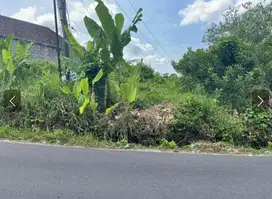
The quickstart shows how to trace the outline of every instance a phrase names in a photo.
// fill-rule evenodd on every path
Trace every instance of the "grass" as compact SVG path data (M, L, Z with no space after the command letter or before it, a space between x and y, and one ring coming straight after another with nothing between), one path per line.
M76 135L68 131L62 130L56 130L55 132L35 131L20 130L11 128L7 126L0 126L0 140L7 140L29 142L34 143L51 144L69 146L76 146L92 148L116 149L137 150L163 151L172 152L206 153L213 154L245 155L272 155L272 146L268 148L257 150L257 149L242 147L237 147L227 143L217 142L219 143L201 142L197 142L192 145L188 145L181 148L179 147L173 147L173 143L169 145L164 141L160 146L156 147L153 146L147 147L140 145L133 144L129 144L124 140L118 142L104 141L99 140L91 135Z
M92 135L88 134L82 135L76 135L69 131L63 130L57 130L53 132L49 132L36 130L35 131L25 130L20 130L8 127L9 126L0 126L0 140L5 140L20 141L36 143L50 144L54 144L68 146L78 146L96 148L103 148L116 149L127 148L131 149L136 148L140 149L143 148L142 146L133 144L127 145L127 142L123 140L119 142L115 142L99 140Z

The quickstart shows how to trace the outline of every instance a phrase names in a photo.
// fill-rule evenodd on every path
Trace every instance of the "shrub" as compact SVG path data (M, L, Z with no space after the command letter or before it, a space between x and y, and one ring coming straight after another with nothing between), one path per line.
M243 130L243 127L241 122L238 118L236 119L231 116L227 114L223 107L219 106L217 101L214 99L204 95L196 95L189 93L190 94L185 94L183 100L177 104L174 110L174 118L170 124L170 128L171 132L168 136L168 140L174 140L178 145L182 146L196 141L203 140L215 142L216 141L225 141L230 142L235 144L238 143L239 138Z
M173 141L169 142L168 140L164 139L162 139L160 144L159 148L166 149L173 149L177 148L177 146L175 142Z
M242 139L243 144L253 147L257 148L268 147L268 143L272 140L272 122L271 124L272 118L272 110L267 110L263 112L255 111L250 108L246 110L246 111L243 118L246 129L245 133L243 135L243 141Z
M7 124L13 127L22 129L41 130L45 130L52 131L55 129L68 129L76 133L97 132L104 131L98 127L102 123L96 122L101 118L103 118L103 115L98 113L94 113L90 110L87 109L83 115L80 114L76 100L69 96L55 90L49 90L47 94L47 99L36 95L32 95L28 94L22 98L22 102L21 111L13 113L1 110L0 119L0 124Z

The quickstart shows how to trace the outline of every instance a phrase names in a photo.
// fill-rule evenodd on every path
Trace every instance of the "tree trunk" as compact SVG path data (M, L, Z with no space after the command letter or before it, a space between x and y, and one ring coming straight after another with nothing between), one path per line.
M105 77L105 81L104 96L104 110L106 110L107 106L108 92L108 78L106 74Z
M106 74L105 76L105 80L104 95L104 112L107 108L107 104L108 92L108 78ZM108 139L107 138L107 133L108 132L104 131L104 140ZM107 118L107 127L108 129L109 122L109 118Z

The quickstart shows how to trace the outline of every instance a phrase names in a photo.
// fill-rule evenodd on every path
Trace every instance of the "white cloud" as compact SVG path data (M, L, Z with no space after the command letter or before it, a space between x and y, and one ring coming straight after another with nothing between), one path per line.
M76 1L71 1L71 0L67 2L68 8L70 12L69 13L70 19L72 24L75 24L82 23L84 16L88 16L97 21L98 19L98 18L95 12L95 8L97 4L97 2L93 1L93 2L87 5L82 4L82 2ZM111 13L115 14L118 13L118 8L115 4L111 4L106 1L105 0L105 5L107 6Z
M182 18L182 22L181 20L180 25L186 25L195 23L200 22L207 22L211 21L216 20L220 17L221 13L227 9L232 3L232 0L214 0L208 1L200 0L196 0L193 4L189 4L185 9L179 11L179 14Z
M173 71L169 60L161 56L156 53L154 47L149 43L143 43L138 37L132 36L131 42L124 50L124 57L128 60L141 59L143 58L145 63L150 64L158 71L164 73ZM69 12L69 17L71 25L76 29L76 31L72 31L74 36L81 45L86 45L87 41L91 39L88 34L84 26L83 19L85 15L90 17L99 23L98 17L95 12L95 8L97 3L93 1L90 4L86 5L88 8L88 12L84 5L80 1L76 0L68 0L67 4ZM54 17L54 13L39 13L45 11L32 6L30 7L22 8L16 13L11 16L15 18L27 21L48 27L55 31ZM106 0L105 3L109 9L113 14L120 12L115 4L109 3ZM61 28L59 28L59 29L61 33Z
M72 26L78 25L78 24L82 25L83 23L83 19L86 15L92 18L98 22L99 24L98 18L95 12L95 8L97 4L98 3L94 1L87 5L86 5L88 9L79 1L69 0L67 1L67 5L69 12L69 19ZM39 10L34 6L30 6L25 8L21 8L18 12L12 15L11 17L22 20L30 22L49 27L53 30L55 30L54 17L54 13L48 13L38 14ZM106 5L109 9L111 13L116 14L118 11L118 7L114 4L110 4L106 2L105 3ZM59 18L59 14L57 17ZM42 10L45 8L41 9Z
M151 44L147 43L143 43L138 39L140 38L132 37L132 39L130 43L124 50L124 55L125 59L130 60L135 60L135 59L139 60L143 58L144 63L149 64L157 71L161 73L169 73L174 72L173 68L172 68L170 60L158 54L157 53Z
M36 17L35 23L45 26L46 26L54 30L55 30L54 18L54 14L52 13L47 13Z
M181 26L198 23L201 22L205 23L214 21L218 21L221 19L222 13L226 11L230 6L237 6L250 1L254 5L258 3L264 1L262 0L211 0L207 1L203 0L195 0L194 3L190 4L185 8L179 11L178 13L182 18L181 22L180 23ZM271 2L271 0L267 1Z
M153 46L149 43L144 44L143 42L142 44L139 38L132 37L131 39L131 43L138 47L139 47L139 49L145 52L154 50Z
M87 6L88 7L88 11L82 3L78 2L68 2L68 7L70 12L69 13L70 20L74 23L82 23L82 21L85 15L88 15L89 17L96 17L95 11L94 11L96 4L95 2L92 3ZM91 16L90 15L91 13Z
M26 8L22 8L19 10L20 11L16 13L11 16L13 18L19 19L22 20L31 22L35 21L36 15L36 11L37 11L35 7L28 7Z
M26 21L37 24L49 27L50 28L53 30L55 29L54 22L54 14L52 13L47 13L40 15L38 15L37 11L38 11L36 7L30 7L32 6L25 8L21 8L18 12L12 15L11 17L14 18Z

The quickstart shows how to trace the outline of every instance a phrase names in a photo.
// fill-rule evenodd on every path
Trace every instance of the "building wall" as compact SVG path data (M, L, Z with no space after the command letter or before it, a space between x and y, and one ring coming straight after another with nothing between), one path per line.
M52 46L46 45L39 43L34 43L32 50L32 57L35 59L39 59L46 60L50 61L57 62L58 57L57 56L57 52L56 48ZM16 52L16 48L18 40L14 40L13 43L13 52Z
M57 51L55 47L49 45L45 45L40 43L34 43L32 50L32 58L36 59L49 60L47 61L57 62L58 58ZM16 52L16 48L18 40L19 39L13 39L12 50L14 54ZM71 73L71 79L74 80L76 79L76 73L72 72ZM62 78L63 80L67 79L65 77L65 75L63 72ZM29 41L28 43L30 43ZM62 54L62 51L61 52Z
M58 56L57 58L57 53L56 48L51 47L49 46L45 46L38 44L34 44L32 52L33 53L32 55L34 59L42 59L50 61L57 62Z

